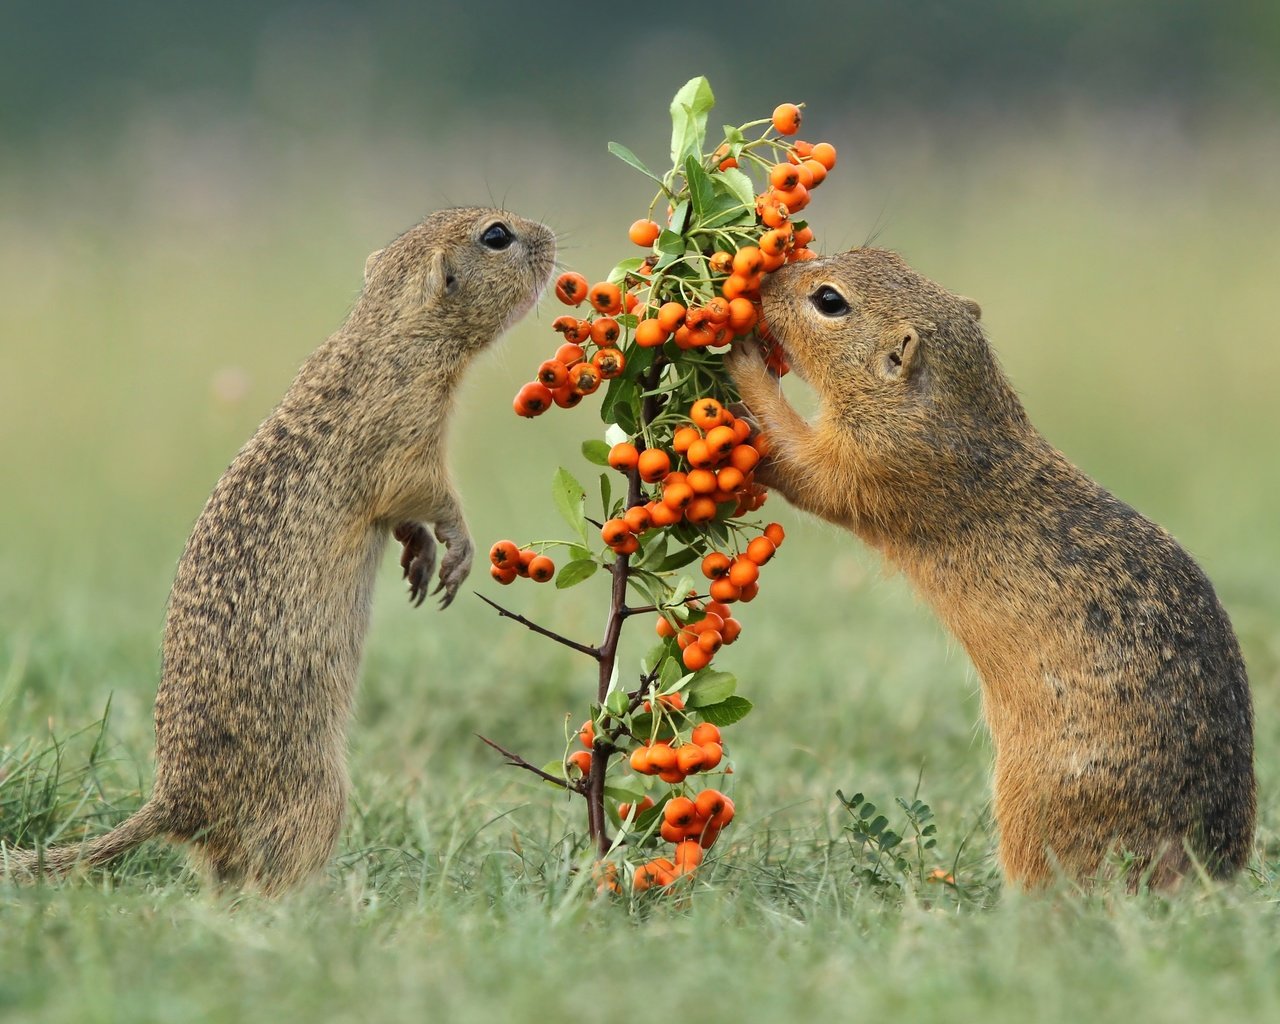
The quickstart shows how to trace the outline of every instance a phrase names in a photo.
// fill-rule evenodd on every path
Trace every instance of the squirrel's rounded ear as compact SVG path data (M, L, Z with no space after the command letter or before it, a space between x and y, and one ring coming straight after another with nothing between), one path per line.
M457 289L457 280L450 267L444 252L437 250L430 255L422 282L422 296L424 305L432 305Z
M981 321L982 309L978 302L970 298L963 296L958 296L959 300L975 321Z
M886 332L880 352L878 369L883 376L891 380L908 376L914 369L918 360L920 337L915 327L904 322Z
M367 285L374 267L379 259L382 255L385 249L379 249L370 254L367 258L364 267L363 281Z

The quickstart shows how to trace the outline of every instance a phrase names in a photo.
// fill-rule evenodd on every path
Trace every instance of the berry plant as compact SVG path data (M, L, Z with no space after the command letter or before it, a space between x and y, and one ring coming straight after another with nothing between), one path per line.
M761 572L785 539L781 525L750 520L768 496L754 474L769 445L748 420L731 411L736 397L722 356L739 338L757 339L778 376L789 369L763 318L759 292L764 276L791 262L814 258L812 230L799 215L837 160L833 146L792 140L802 123L800 106L782 103L769 118L724 128L722 139L707 147L707 117L715 100L705 78L688 82L672 101L671 169L659 177L629 150L611 141L608 149L658 186L646 217L633 222L627 235L646 254L621 260L598 284L573 271L556 280L555 296L573 311L553 320L563 342L514 398L515 413L532 419L556 407L572 408L600 389L604 438L582 444L584 458L600 466L600 519L587 518L586 489L563 467L554 475L553 499L576 536L569 541L498 542L491 547L491 576L504 585L522 577L570 588L604 570L610 577L605 633L598 644L580 643L489 601L502 614L595 660L597 688L589 716L560 758L541 768L488 740L510 762L586 799L589 836L598 854L598 887L616 892L667 887L695 870L736 813L726 780L733 770L721 732L752 709L732 674L712 668L712 661L743 631L734 609L757 596ZM631 676L617 664L623 626L641 615L652 616L658 640ZM566 560L558 571L548 551L560 549ZM674 844L668 856L654 856L660 843ZM694 777L716 783L696 791Z

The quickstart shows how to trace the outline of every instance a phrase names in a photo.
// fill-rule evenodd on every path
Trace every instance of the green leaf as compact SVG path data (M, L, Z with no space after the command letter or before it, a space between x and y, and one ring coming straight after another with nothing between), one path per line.
M581 450L584 457L593 464L607 467L610 447L607 443L601 440L589 440L582 443Z
M609 474L601 474L600 479L600 490L602 511L605 518L611 518L611 508L612 486Z
M568 563L561 568L555 579L555 588L560 589L567 589L584 581L593 575L599 568L599 564L592 559L580 559Z
M694 679L684 691L687 707L700 708L720 704L736 692L737 678L732 673L705 670L696 675Z
M636 561L635 565L650 568L655 568L662 563L666 555L667 545L667 539L665 533L659 531L657 537L644 544L642 557Z
M709 206L702 222L697 226L701 229L714 229L742 223L755 222L754 205L744 205L736 194L718 194Z
M661 185L665 186L663 180L651 171L631 150L617 142L609 141L608 146L608 151L632 167Z
M606 785L604 789L605 794L616 801L633 803L641 801L645 794L643 788L630 788L618 785Z
M641 670L643 674L648 675L659 663L667 653L667 646L666 642L661 640L648 650L641 660Z
M554 503L564 519L586 543L585 498L585 490L569 471L560 467L553 478L552 493Z
M737 199L739 203L754 210L755 200L755 193L751 179L743 172L735 168L731 168L723 170L718 170L710 176L714 188Z
M670 107L672 121L671 158L673 165L679 166L687 152L700 153L705 139L707 116L714 105L714 96L706 78L700 76L689 81L676 93Z
M744 697L735 695L727 698L719 704L698 708L698 715L705 721L720 727L731 725L741 720L752 710L753 704Z
M691 205L688 200L682 200L675 207L670 216L668 226L669 230L683 236L688 227Z
M682 567L692 562L698 558L698 553L691 548L684 548L667 556L657 568L657 572L668 572Z
M746 142L746 138L738 126L724 125L723 128L725 142L731 147L740 146Z
M715 194L711 179L695 155L691 154L684 159L684 174L689 187L691 201L695 219L700 221L715 198Z
M605 702L605 708L608 713L615 717L619 717L625 713L627 707L628 701L626 693L621 690L614 690L607 695Z
M616 264L607 276L607 280L616 284L621 284L627 273L637 271L643 263L643 257L634 257L625 259Z
M567 770L565 764L560 760L553 760L542 766L541 771L558 778L567 778Z
M669 658L663 664L657 682L658 692L669 692L674 688L683 675L682 668L675 658Z
M623 421L632 418L629 404L637 392L638 386L628 363L627 374L614 378L610 383L601 406L601 416L605 423L616 423L630 436L634 431L634 423L629 424Z
M670 597L664 604L667 605L677 605L682 603L690 595L694 593L695 589L695 583L692 577L688 576L682 576L678 581Z
M565 551L567 560L571 561L576 560L589 559L593 557L592 551L584 545L578 544L567 544Z

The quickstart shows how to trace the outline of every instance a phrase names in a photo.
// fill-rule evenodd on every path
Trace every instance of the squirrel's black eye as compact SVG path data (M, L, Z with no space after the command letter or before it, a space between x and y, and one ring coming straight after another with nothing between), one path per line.
M851 310L844 297L834 288L825 284L811 295L811 302L818 311L825 316L834 317L846 315Z
M481 243L488 248L497 251L505 249L515 240L515 236L506 225L500 222L496 222L485 229L480 238Z

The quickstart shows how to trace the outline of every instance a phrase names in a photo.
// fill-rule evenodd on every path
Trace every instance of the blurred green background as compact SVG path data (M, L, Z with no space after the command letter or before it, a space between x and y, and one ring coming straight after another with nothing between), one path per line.
M763 116L784 99L808 103L802 137L835 143L841 162L809 207L820 251L875 242L902 252L927 276L982 303L986 328L1036 423L1069 457L1176 535L1204 564L1242 636L1258 709L1263 869L1275 838L1279 592L1280 306L1280 6L1268 2L810 3L794 9L748 4L641 9L581 4L134 3L9 4L0 33L0 750L91 725L111 697L112 802L133 803L149 788L150 718L165 597L186 534L218 475L357 295L365 255L439 205L500 203L558 229L564 263L594 278L632 250L624 232L651 198L645 182L604 150L616 138L656 167L665 163L668 98L690 76L707 73L719 99L712 125ZM742 791L758 827L809 829L836 816L834 788L909 795L919 773L949 835L969 834L984 872L995 841L986 822L987 752L972 669L923 608L847 535L792 514L776 499L766 507L791 537L726 662L759 710L735 730ZM418 799L423 821L445 820L459 791L495 816L522 799L526 823L544 822L549 796L516 784L472 738L478 729L543 759L556 756L561 715L583 716L591 684L582 666L462 597L448 613L409 608L390 557L381 583L352 748L360 837L346 839L347 862L378 835L376 810ZM511 415L509 398L553 345L546 303L474 369L452 431L453 464L478 544L559 534L547 487L559 463L590 479L576 444L601 429L591 407L525 422ZM560 594L527 586L501 595L520 610L588 638L598 631L603 584Z

